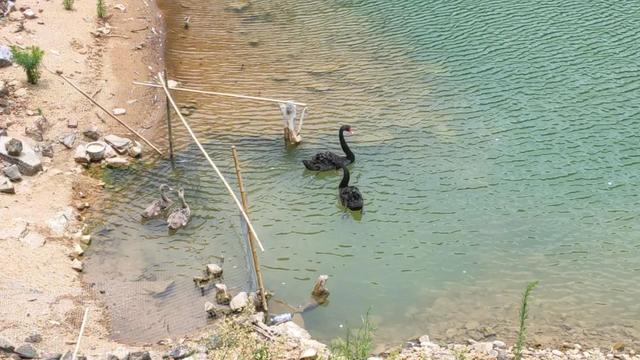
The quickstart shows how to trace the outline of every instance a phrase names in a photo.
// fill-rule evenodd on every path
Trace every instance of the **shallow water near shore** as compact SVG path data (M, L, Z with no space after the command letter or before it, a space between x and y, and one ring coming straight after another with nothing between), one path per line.
M616 340L640 346L638 203L637 185L640 156L636 138L640 112L637 45L640 35L640 4L568 1L521 4L504 1L255 1L243 11L230 10L222 0L161 2L168 24L167 59L170 76L191 88L297 100L309 103L300 147L286 149L282 142L282 123L277 105L180 94L178 102L196 104L195 114L187 118L231 183L236 184L229 147L237 144L251 204L251 216L267 251L261 254L267 286L290 305L305 305L314 279L321 274L329 274L330 303L304 315L305 326L320 340L335 338L368 311L377 326L378 343L394 343L426 333L438 340L463 340L470 337L513 339L519 298L528 281L541 280L532 300L530 331L532 341L550 344L567 341L607 347ZM116 324L141 322L150 336L181 333L204 323L201 295L189 283L203 264L224 253L229 280L242 288L245 262L238 215L222 187L181 128L174 129L178 148L175 172L165 160L144 168L110 171L112 205L107 209L87 272L96 282L141 288L137 282L164 280L174 295L149 298L159 292L136 291L137 297L128 297L125 289L109 299L132 317ZM339 150L337 128L348 122L357 133L348 140L358 160L351 167L353 184L359 186L366 201L362 219L355 219L338 206L337 189L341 174L336 171L318 175L305 171L300 161L323 149ZM141 224L138 214L155 195L158 184L165 181L184 186L194 215L189 227L169 236L161 219ZM147 323L134 310L151 308L155 314L171 312L172 326L161 316ZM190 30L182 29L183 16L191 16Z

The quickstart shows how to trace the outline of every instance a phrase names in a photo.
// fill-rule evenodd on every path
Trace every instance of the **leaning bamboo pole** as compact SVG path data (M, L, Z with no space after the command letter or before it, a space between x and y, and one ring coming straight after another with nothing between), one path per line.
M240 211L249 228L251 234L253 235L261 250L265 251L258 236L253 226L236 195L218 168L209 156L197 138L189 125L181 113L170 93L168 88L165 84L164 76L162 73L158 73L159 82L172 106L176 112L177 115L198 147L223 183L229 193Z
M291 103L295 105L300 106L306 107L308 104L292 101L282 100L269 98L252 96L229 93L207 91L174 87L172 87L171 90L187 92L209 95L214 95L221 96L232 97L250 100L262 101L278 103ZM155 87L159 88L163 86L153 83L133 81L133 84L151 87Z
M255 247L253 235L249 232L248 233L249 243L252 254L253 262L256 274L263 310L268 316L268 306L266 296L266 292L260 267L259 260ZM237 154L236 146L231 147L238 183L243 207L246 213L248 213L248 203L241 172L239 160Z
M91 102L106 113L112 118L151 147L155 151L160 155L163 153L152 143L113 114L109 111L103 106L97 102L90 96L82 90L67 78L61 74L52 71L45 67L49 72L60 77L77 91L85 97Z

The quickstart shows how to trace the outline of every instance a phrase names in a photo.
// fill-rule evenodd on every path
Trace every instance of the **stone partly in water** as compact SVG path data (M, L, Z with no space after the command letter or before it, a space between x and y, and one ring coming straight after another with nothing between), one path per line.
M62 136L59 140L67 149L71 149L73 146L75 142L77 136L75 132L74 132Z
M19 156L23 150L23 146L21 141L17 139L13 138L6 143L6 149L8 154L12 156Z
M114 135L107 135L104 139L106 143L112 146L116 152L117 152L122 155L123 154L127 153L128 148L131 146L131 140L126 138L124 138Z
M178 345L178 346L172 349L167 355L175 360L179 360L187 357L193 354L194 350L185 345Z
M133 145L130 146L128 150L128 153L130 157L135 158L139 158L142 154L142 147L140 143L136 141L133 141Z
M9 179L3 176L0 176L0 193L11 194L15 194L15 190L14 186Z
M11 165L9 166L4 168L3 170L3 174L13 182L17 182L22 180L22 176L17 165Z
M249 301L248 300L248 296L246 292L240 292L230 300L230 307L232 311L236 312L240 312L241 311L248 306Z
M4 160L9 163L17 165L23 175L32 176L42 170L42 165L39 157L31 147L23 143L23 149L20 156L15 156L9 155L6 149L6 144L12 138L6 137L0 137L0 159Z
M0 45L0 68L5 67L11 66L12 64L12 55L11 50L8 46L2 45Z
M299 358L301 360L313 360L317 359L318 355L318 354L317 350L313 348L309 348L302 352L302 353Z
M110 158L106 159L107 166L111 168L119 168L128 166L129 163L128 160L120 157L112 157L114 158Z
M22 359L33 359L38 357L38 354L36 350L33 346L29 344L25 344L15 349L14 352L19 355Z

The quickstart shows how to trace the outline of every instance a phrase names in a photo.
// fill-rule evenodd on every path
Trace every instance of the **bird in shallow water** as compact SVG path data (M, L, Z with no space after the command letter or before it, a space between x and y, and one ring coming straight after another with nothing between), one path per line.
M358 188L354 186L349 186L350 175L348 170L344 164L342 166L343 174L343 178L339 186L339 195L342 205L353 211L361 210L363 207L363 198Z
M340 169L341 165L347 165L353 163L355 160L355 156L346 142L344 136L345 131L350 135L354 134L350 125L342 125L339 130L339 138L342 149L346 156L341 156L330 151L318 153L310 160L303 160L303 163L308 170L317 171L325 171L329 170Z
M166 184L162 184L159 188L160 194L160 198L153 201L141 214L142 218L149 219L158 216L163 211L170 207L173 203L173 201L167 197L167 191L172 191L173 189Z
M174 230L186 226L189 221L191 216L190 207L186 202L184 198L184 189L180 188L178 191L178 196L181 202L181 207L175 210L168 216L167 220L168 228Z

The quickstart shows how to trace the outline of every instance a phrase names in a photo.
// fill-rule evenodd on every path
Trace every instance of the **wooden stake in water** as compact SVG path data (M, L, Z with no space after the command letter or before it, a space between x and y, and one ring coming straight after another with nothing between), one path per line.
M168 96L166 96L166 104L168 136L170 154L169 154L172 165L173 167L174 165L173 142L172 139L172 128L170 112L171 110L171 105ZM168 79L166 69L164 71L164 77L165 85L168 89L169 88L168 83Z
M266 314L268 314L268 306L266 297L266 293L260 268L259 261L255 247L253 234L247 229L249 243L252 254L253 262L261 298L262 306ZM237 154L236 147L232 146L231 148L239 187L240 191L242 204L245 212L248 214L248 205L247 196L245 191L241 173L240 165Z

